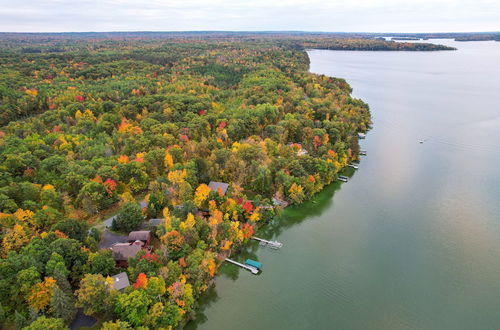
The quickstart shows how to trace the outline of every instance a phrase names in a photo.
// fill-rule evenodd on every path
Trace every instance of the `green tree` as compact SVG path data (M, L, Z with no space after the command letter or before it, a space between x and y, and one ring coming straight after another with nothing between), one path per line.
M41 316L38 318L28 326L24 327L23 330L42 330L40 329L49 330L64 330L69 329L68 327L64 325L64 321L62 319L58 318L48 318L45 316Z
M102 324L101 330L131 330L132 328L128 322L118 320L116 321L109 321Z
M71 219L63 219L54 225L51 229L53 231L58 230L64 233L70 238L75 239L82 243L87 235L88 226L85 221L81 220Z
M142 325L145 319L148 312L148 308L152 301L148 296L144 290L135 290L131 292L132 293L119 295L116 302L115 312L119 315L120 319L125 320L135 327Z
M85 270L87 273L96 274L101 274L104 276L108 276L112 275L116 273L116 269L115 265L116 263L112 256L112 252L109 250L101 250L97 252L90 254L86 265Z
M53 252L50 259L49 260L46 265L45 270L45 274L48 276L52 276L53 278L54 273L58 272L64 276L68 276L69 272L70 273L68 269L66 268L64 258L57 253Z
M120 212L113 221L113 225L112 226L113 230L117 230L125 232L129 232L135 230L139 227L143 220L142 209L138 203L129 202L124 204Z

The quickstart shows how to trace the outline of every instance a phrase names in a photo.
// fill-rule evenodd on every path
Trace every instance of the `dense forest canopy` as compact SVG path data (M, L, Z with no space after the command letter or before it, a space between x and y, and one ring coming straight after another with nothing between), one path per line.
M195 36L179 38L112 38L30 35L7 35L0 39L0 213L2 243L0 265L0 319L7 328L42 328L65 329L74 316L76 307L97 318L104 329L165 329L177 327L190 317L199 297L226 256L250 239L256 227L272 218L279 209L275 204L300 203L333 181L340 170L358 156L357 132L366 132L371 122L367 104L350 96L351 89L344 80L309 73L305 47L355 49L376 48L421 50L410 44L395 47L394 43L377 40L336 40L321 38L305 40L303 36L284 38L250 36L242 39ZM153 238L150 249L145 249L128 259L124 269L118 269L110 249L99 249L102 232L101 219L114 212L119 212L112 229L125 234L142 226L144 218L160 218L160 224L152 230ZM132 284L123 291L116 290L110 277L124 270ZM210 190L209 181L229 183L228 192ZM143 199L147 207L143 208L136 202Z

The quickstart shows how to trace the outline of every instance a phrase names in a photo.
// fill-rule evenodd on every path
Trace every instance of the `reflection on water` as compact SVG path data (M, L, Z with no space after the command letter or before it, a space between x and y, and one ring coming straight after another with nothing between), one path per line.
M258 233L261 237L276 239L284 243L283 249L275 251L252 242L236 259L252 258L264 264L262 274L255 276L232 265L224 265L214 284L203 298L195 321L187 325L189 329L497 329L500 322L498 303L500 299L500 169L500 105L500 43L488 42L456 43L448 40L443 42L458 48L455 52L370 52L310 51L311 71L344 78L352 85L355 95L370 104L375 126L361 143L369 156L362 158L358 171L349 169L350 182L332 184L304 205L287 209L281 216Z

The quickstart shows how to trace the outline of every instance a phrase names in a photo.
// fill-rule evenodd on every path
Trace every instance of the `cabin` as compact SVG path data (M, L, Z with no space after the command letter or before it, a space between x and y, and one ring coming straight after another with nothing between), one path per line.
M122 272L118 274L111 277L113 281L113 285L114 289L121 291L122 291L129 286L130 286L130 284L128 276L126 272Z
M139 244L123 243L118 243L114 244L111 248L113 258L118 267L128 268L128 259L132 257L132 258L136 256L138 252L142 250L143 244L141 241L138 241Z
M129 233L128 238L128 242L132 244L137 244L135 243L139 241L143 243L142 246L149 246L151 242L151 236L150 231L145 230L143 231L133 231Z
M296 150L296 155L299 156L304 156L308 154L308 152L305 148L304 149L300 143L288 143L288 146L295 150Z
M213 192L219 192L219 188L222 195L225 195L228 189L229 185L229 184L221 182L217 182L211 181L208 186Z
M297 156L303 156L308 154L308 151L305 149L299 149L301 150L297 151Z

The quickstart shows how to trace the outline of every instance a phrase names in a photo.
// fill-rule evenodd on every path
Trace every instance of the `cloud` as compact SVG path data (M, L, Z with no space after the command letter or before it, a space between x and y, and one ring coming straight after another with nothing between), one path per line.
M284 0L280 1L260 0L114 0L26 0L22 1L0 0L0 31L36 32L65 31L145 31L220 30L289 30L336 31L411 32L500 30L500 2L488 0L391 0L358 0L354 1L336 0Z

